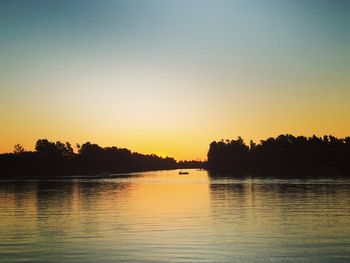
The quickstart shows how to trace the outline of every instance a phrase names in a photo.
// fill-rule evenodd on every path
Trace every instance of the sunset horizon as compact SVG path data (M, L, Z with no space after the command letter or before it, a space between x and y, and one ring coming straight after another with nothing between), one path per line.
M162 152L148 151L136 150L127 146L116 145L110 144L101 144L93 140L87 140L79 142L74 142L58 138L59 139L43 138L39 138L33 142L31 147L25 147L22 143L17 143L13 145L8 150L1 153L5 154L14 152L16 145L20 145L24 151L35 151L35 146L37 141L43 139L47 139L48 141L55 142L70 143L75 153L79 153L79 147L86 143L90 143L95 144L103 148L118 147L116 148L130 150L131 152L136 153L148 155L156 155L163 158L169 157L174 159L179 162L184 161L193 161L206 162L210 143L223 141L224 142L234 140L238 138L242 138L245 144L249 145L252 142L256 144L260 144L261 142L272 138L276 138L280 136L290 135L296 137L310 138L314 137L322 139L326 136L326 137L330 136L330 137L334 136L338 139L344 139L349 138L349 135L343 136L337 136L333 134L324 134L320 135L314 134L307 135L301 134L282 133L274 136L274 135L259 139L255 140L251 139L246 139L241 136L233 136L226 138L215 139L208 142L205 146L205 152L203 156L195 158L179 158L176 156Z
M350 263L350 0L44 0L0 0L0 263L36 262L41 263L167 262L276 263Z
M312 136L332 135L342 137L350 135L350 83L349 64L350 58L348 26L349 22L349 4L345 1L230 1L107 1L100 3L93 1L56 2L36 1L0 1L1 34L0 93L0 153L11 152L14 144L20 143L27 150L33 150L37 139L44 138L55 141L68 141L74 144L90 141L103 146L117 146L137 152L171 156L180 160L205 159L210 141L242 137L247 143L285 134Z

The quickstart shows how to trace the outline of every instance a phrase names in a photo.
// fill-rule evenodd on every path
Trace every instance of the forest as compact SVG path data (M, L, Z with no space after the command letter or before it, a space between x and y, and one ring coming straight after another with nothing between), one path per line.
M320 137L315 136L310 137L300 136L295 136L288 134L282 134L275 138L271 137L258 143L251 141L248 146L240 136L235 140L222 140L218 142L215 141L210 144L207 156L207 169L214 172L266 172L271 173L276 172L291 173L333 173L350 174L350 137L342 138L337 138L331 135Z
M13 153L0 154L0 177L28 176L55 176L68 175L116 173L132 172L154 170L160 170L180 168L196 168L201 166L201 162L193 161L184 161L178 162L173 158L167 157L163 158L153 154L147 155L134 152L124 148L110 147L100 147L99 145L88 142L78 146L78 153L75 153L72 146L69 142L63 143L59 141L53 142L46 139L40 139L36 141L35 151L25 151L21 145L15 144Z
M338 138L331 135L320 137L315 136L310 137L282 134L275 138L271 137L258 143L251 141L248 146L240 136L234 140L228 140L214 141L210 144L206 162L196 161L178 161L170 157L160 157L154 154L141 154L124 148L112 147L104 147L88 142L77 146L78 152L74 152L72 145L68 142L52 142L46 139L37 140L34 151L25 151L21 145L16 144L12 153L0 154L0 177L45 176L45 177L67 175L97 175L107 173L122 173L142 171L195 168L205 168L213 173L279 173L287 174L292 173L304 174L306 173L321 174L334 173L350 175L350 137Z

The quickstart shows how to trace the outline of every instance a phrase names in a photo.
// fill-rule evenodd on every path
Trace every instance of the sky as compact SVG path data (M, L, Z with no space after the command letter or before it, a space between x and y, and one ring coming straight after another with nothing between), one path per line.
M142 153L153 153L178 159L205 159L209 144L212 140L233 139L241 135L247 143L251 139L257 141L284 133L306 136L332 134L339 137L350 136L350 1L298 0L246 0L238 1L175 0L102 1L80 0L63 1L0 0L0 152L11 152L15 143L21 143L26 150L33 150L37 139L46 138L52 141L68 141L74 144L89 141L100 145L124 147Z

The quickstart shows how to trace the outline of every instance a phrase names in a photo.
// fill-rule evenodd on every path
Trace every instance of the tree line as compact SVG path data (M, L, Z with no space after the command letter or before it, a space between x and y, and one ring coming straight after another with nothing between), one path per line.
M147 155L134 152L124 148L110 147L100 147L99 145L88 142L77 146L79 152L75 153L72 146L69 142L63 143L59 141L53 142L46 139L38 139L35 146L35 151L25 151L21 145L17 144L14 147L14 152L10 153L0 154L0 175L4 177L19 176L52 176L67 175L90 174L115 173L131 172L151 170L159 170L201 166L201 162L192 161L178 162L173 158L169 157L160 157L154 154Z
M208 170L218 172L281 172L285 173L294 172L300 172L304 173L313 172L329 172L350 173L350 137L343 138L339 138L329 135L321 137L314 136L310 137L300 136L295 136L288 134L283 134L274 138L272 137L265 140L261 140L258 144L251 141L248 146L240 136L235 140L228 140L214 141L210 144L207 156L207 166Z

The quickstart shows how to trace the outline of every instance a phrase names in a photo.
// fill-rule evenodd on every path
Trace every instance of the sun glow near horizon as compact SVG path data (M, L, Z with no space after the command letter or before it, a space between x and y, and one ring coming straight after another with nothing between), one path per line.
M210 141L242 136L246 142L261 140L284 133L309 136L331 134L342 138L350 134L350 90L349 3L345 1L310 1L306 3L291 1L194 1L108 1L101 3L97 1L63 1L59 4L53 2L37 1L30 2L4 1L0 2L0 54L2 58L0 65L0 152L11 152L15 143L20 143L28 150L33 150L36 139L45 138L54 141L68 141L74 144L88 141L104 146L117 146L143 153L171 156L178 160L205 159Z

